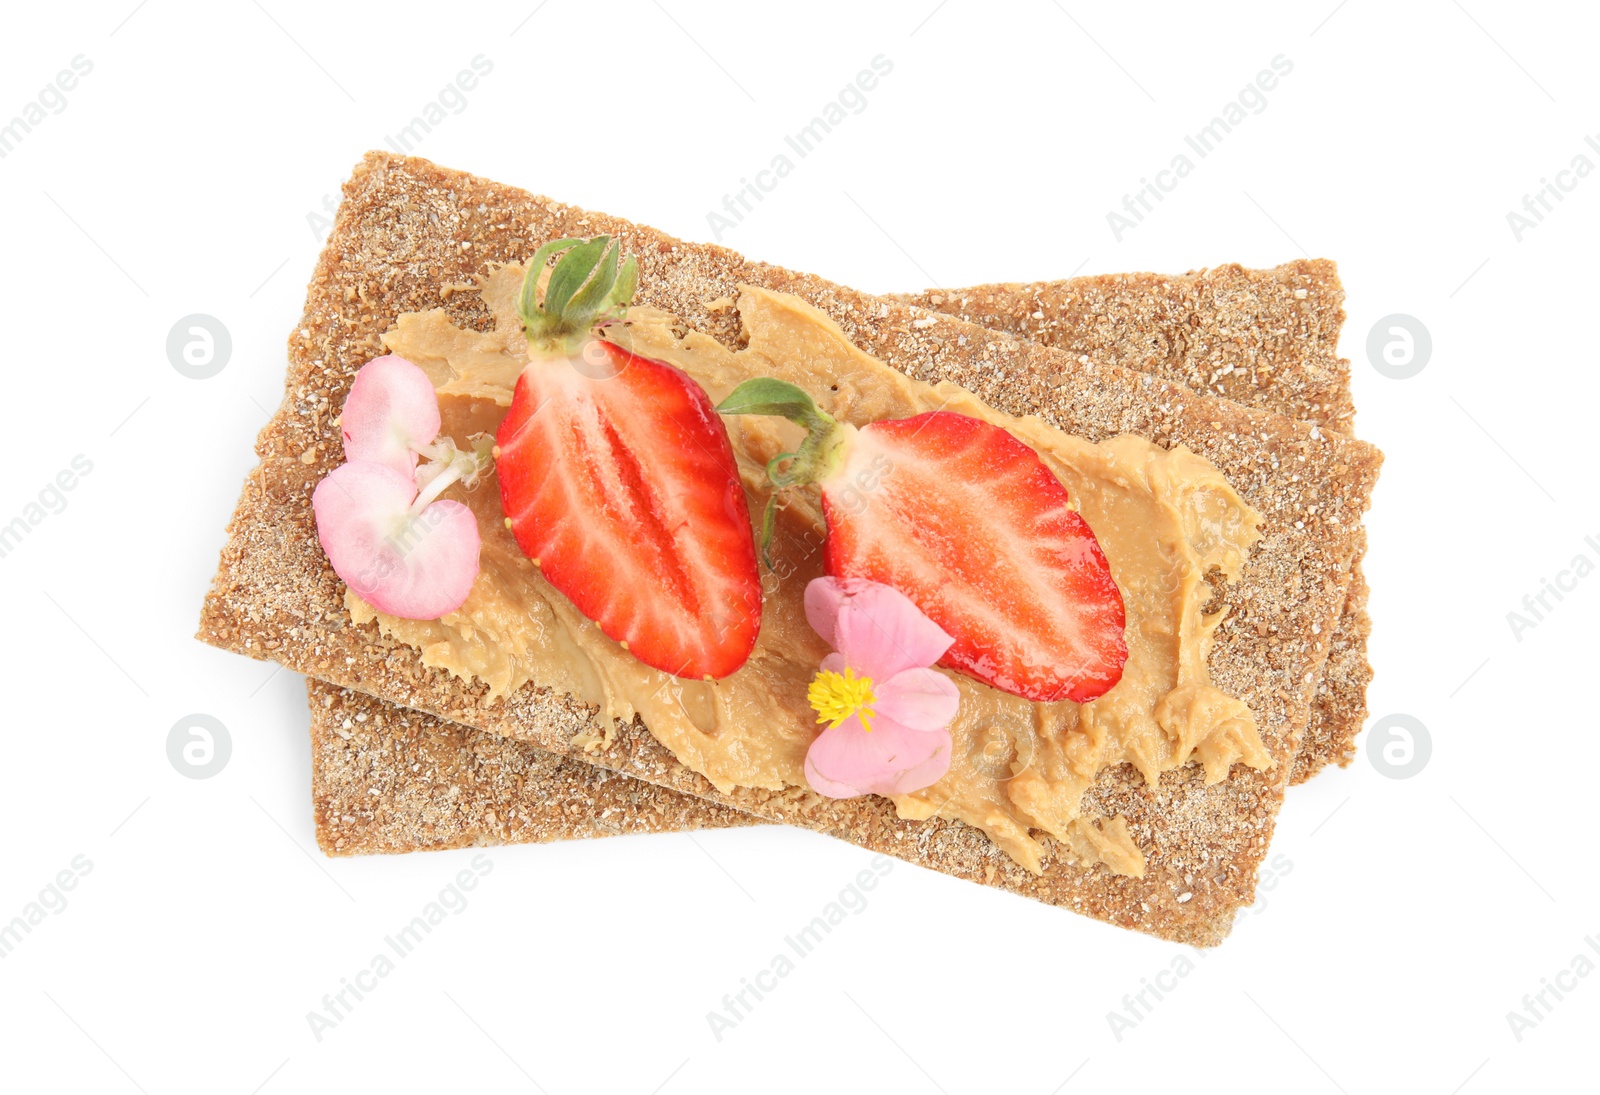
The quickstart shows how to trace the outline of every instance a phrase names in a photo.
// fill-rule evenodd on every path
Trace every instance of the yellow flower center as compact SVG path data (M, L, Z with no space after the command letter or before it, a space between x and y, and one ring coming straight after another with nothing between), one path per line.
M871 678L855 676L853 669L847 667L843 674L829 670L822 670L817 673L808 689L808 702L818 714L817 723L827 723L830 729L836 727L853 714L858 714L865 730L871 732L872 706L876 701Z

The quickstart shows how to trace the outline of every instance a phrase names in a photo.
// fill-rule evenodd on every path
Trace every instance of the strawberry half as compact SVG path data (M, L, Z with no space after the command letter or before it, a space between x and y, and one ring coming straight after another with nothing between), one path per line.
M813 480L820 486L828 533L824 551L830 575L865 578L896 587L956 640L939 664L1030 700L1088 702L1118 683L1127 657L1124 601L1088 523L1071 507L1067 489L1031 449L1003 429L969 416L941 411L854 428L826 416L798 387L764 379L743 384L718 408L725 413L781 414L812 431L785 471L782 458L774 464L779 487Z
M547 580L608 635L650 667L687 678L725 678L748 660L761 620L761 590L749 513L731 444L707 395L687 374L668 364L637 356L590 334L597 315L614 316L619 287L632 294L631 258L618 278L615 255L601 239L572 247L552 272L543 307L530 309L525 288L523 317L530 334L530 362L518 380L510 408L497 433L496 465L504 513L521 550L538 564ZM591 293L587 282L558 282L572 258L587 262L605 289ZM537 255L528 275L531 287L545 263ZM561 315L560 326L540 316Z

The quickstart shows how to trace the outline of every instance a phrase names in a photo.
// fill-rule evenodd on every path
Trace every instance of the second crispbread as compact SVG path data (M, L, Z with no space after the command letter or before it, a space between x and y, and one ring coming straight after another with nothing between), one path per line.
M951 821L901 821L883 799L826 802L802 791L718 793L654 742L642 726L623 727L595 763L777 820L812 828L954 874L1170 938L1214 944L1249 900L1346 586L1360 522L1380 458L1367 446L1111 367L1070 357L976 327L742 259L720 248L684 244L651 230L414 160L373 153L353 177L292 344L286 403L257 442L264 461L247 483L202 624L202 638L404 704L564 753L593 729L592 712L532 686L491 705L479 690L423 665L416 652L348 623L340 584L317 548L308 492L339 458L336 415L356 368L381 351L379 339L400 313L446 304L457 323L483 323L481 305L450 291L493 262L519 261L547 238L605 233L619 236L641 259L640 301L676 313L690 327L736 342L737 318L724 307L741 282L798 294L833 318L856 345L918 379L954 381L1002 411L1039 413L1052 424L1095 441L1126 431L1190 447L1217 465L1266 519L1263 542L1228 599L1235 606L1212 660L1213 678L1254 710L1276 767L1269 773L1237 770L1226 782L1207 787L1196 769L1170 773L1152 788L1126 769L1106 772L1089 795L1098 813L1124 815L1150 862L1143 879L1078 868L1057 856L1038 877L1009 862L979 831Z
M526 843L755 824L753 816L492 733L472 729L308 678L315 829L319 846L329 855L405 852L509 843Z

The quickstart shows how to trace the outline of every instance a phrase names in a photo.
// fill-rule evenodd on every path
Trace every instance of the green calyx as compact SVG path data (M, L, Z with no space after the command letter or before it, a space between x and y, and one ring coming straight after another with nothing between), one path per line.
M621 247L607 235L586 240L571 238L552 241L539 248L528 266L519 303L519 314L530 342L550 349L573 350L595 326L623 318L637 286L638 273L637 260L631 255L623 259ZM551 257L559 254L541 298L538 283Z
M762 415L782 417L806 429L807 435L797 450L780 454L768 462L766 470L773 488L762 518L760 545L763 561L770 567L772 563L770 550L781 493L786 489L820 481L837 470L847 430L838 420L818 407L810 395L795 385L772 378L754 378L741 384L715 408L723 415Z

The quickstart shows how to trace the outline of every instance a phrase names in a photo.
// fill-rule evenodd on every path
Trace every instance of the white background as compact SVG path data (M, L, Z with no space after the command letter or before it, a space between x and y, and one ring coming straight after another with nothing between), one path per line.
M1518 642L1505 617L1581 553L1600 561L1593 438L1598 172L1518 242L1505 217L1600 135L1595 16L1574 5L1490 3L1176 5L926 0L913 4L385 3L366 11L296 0L8 6L0 39L0 120L19 110L80 53L94 70L2 160L6 442L0 523L11 520L79 453L94 469L0 566L8 737L0 761L0 921L17 914L78 854L93 863L68 900L0 961L0 1088L118 1092L414 1090L995 1092L1230 1090L1466 1092L1591 1088L1600 976L1588 976L1518 1041L1506 1017L1600 936L1593 833L1597 577L1588 577ZM285 342L321 239L309 220L367 147L380 147L480 53L494 70L416 150L440 162L702 240L708 214L881 52L894 72L724 240L748 254L875 291L1326 255L1341 263L1360 432L1388 453L1370 522L1375 715L1410 713L1431 731L1432 759L1413 779L1388 780L1363 756L1290 792L1272 849L1278 881L1220 950L1193 952L899 863L846 923L719 1043L705 1020L871 859L865 852L802 831L766 829L499 849L472 899L319 1043L305 1020L470 861L474 852L326 861L313 845L302 682L190 638L257 431L281 395ZM1294 71L1143 223L1116 241L1105 217L1280 53ZM191 312L217 316L232 333L232 359L213 380L186 380L167 362L167 331ZM1414 315L1432 332L1433 358L1415 379L1387 380L1367 361L1367 331L1389 313ZM168 728L193 711L214 715L232 732L231 762L207 781L181 776L166 758ZM1182 955L1196 968L1120 1041L1106 1016Z

